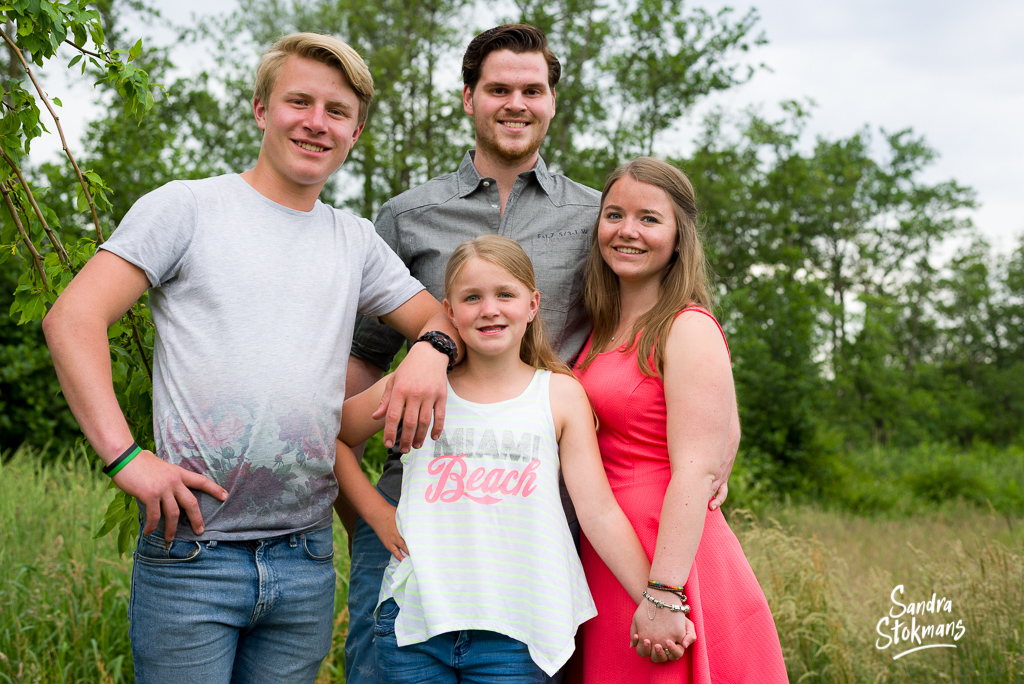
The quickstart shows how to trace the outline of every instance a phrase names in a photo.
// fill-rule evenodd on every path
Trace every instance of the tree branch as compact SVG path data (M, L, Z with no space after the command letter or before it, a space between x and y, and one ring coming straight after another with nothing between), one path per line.
M71 41L67 39L65 39L64 43L68 44L84 54L92 56L98 58L106 60L108 56L98 53L94 52L77 45Z
M97 235L98 242L102 244L104 240L94 203L83 175L68 146L60 121L51 104L26 61L22 52L6 32L0 29L0 36L9 46L13 54L17 56L54 121L62 143L63 150L69 159L76 173L89 205L92 215Z
M132 331L134 341L137 347L145 369L149 378L151 383L153 382L153 376L151 368L143 346L142 338L136 323L136 316L130 308L125 315Z
M2 192L5 203L19 232L22 236L25 243L32 256L35 266L42 280L44 287L47 291L50 289L41 258L21 220L20 216L11 199L8 184L5 182L0 184L0 192Z
M70 258L66 250L61 242L49 226L42 213L40 208L37 203L31 190L20 169L13 161L4 150L0 149L0 154L15 173L24 191L58 256L62 264L71 269Z

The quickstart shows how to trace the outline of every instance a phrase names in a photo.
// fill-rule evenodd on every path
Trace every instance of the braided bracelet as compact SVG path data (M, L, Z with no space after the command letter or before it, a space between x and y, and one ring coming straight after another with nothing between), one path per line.
M642 596L648 601L647 612L649 620L655 620L657 608L665 608L672 612L681 612L685 615L689 615L691 608L685 602L678 606L665 603L649 595L645 589ZM655 615L650 614L650 604L655 604Z
M684 587L677 587L664 584L653 580L649 580L647 585L649 589L654 589L669 592L679 597L682 603L686 603L686 597L684 593Z

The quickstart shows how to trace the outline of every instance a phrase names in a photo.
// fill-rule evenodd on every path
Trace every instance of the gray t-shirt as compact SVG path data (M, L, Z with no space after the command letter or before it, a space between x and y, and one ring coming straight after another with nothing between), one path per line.
M546 333L563 359L569 361L578 353L591 329L582 302L582 268L591 245L591 232L599 213L601 193L558 174L550 173L541 157L532 170L520 173L501 213L497 182L481 176L473 163L475 152L468 151L457 172L439 176L386 202L374 223L377 231L434 297L443 300L444 270L453 250L461 243L485 234L501 235L517 241L531 258L541 296L541 309ZM369 318L359 317L351 353L386 370L404 341L401 335ZM394 500L400 498L402 478L401 454L394 450L387 459L378 487ZM563 495L566 510L572 511L567 495Z
M155 326L153 407L157 454L165 460L211 478L230 492L225 503L198 493L205 529L201 539L247 540L310 530L330 525L337 487L332 468L344 396L347 361L357 311L374 317L389 313L423 289L367 221L318 202L310 212L295 211L267 199L235 174L202 180L172 182L138 200L103 248L144 270L151 284L149 301ZM176 533L180 539L196 539L183 514Z

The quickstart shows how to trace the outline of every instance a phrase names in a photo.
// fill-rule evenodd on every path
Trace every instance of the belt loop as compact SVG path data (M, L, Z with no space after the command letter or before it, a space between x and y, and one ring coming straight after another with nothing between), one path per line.
M298 544L297 539L298 535L294 533L289 535L289 546L292 548L296 548Z

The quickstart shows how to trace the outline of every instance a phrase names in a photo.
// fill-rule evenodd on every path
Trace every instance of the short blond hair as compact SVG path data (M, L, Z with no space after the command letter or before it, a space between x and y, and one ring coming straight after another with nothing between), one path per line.
M278 39L262 57L257 68L253 97L266 107L278 75L286 59L293 55L313 60L340 69L359 100L358 124L362 124L366 119L369 105L374 95L373 80L368 68L358 53L346 43L331 36L313 33L293 33Z

